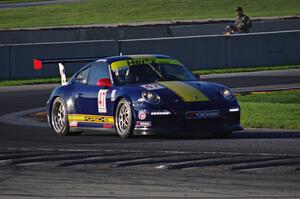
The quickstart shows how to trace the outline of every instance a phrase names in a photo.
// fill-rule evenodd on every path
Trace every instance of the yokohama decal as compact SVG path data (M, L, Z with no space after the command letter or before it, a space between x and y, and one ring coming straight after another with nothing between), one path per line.
M107 112L106 101L106 95L108 90L106 89L101 89L100 91L99 89L98 96L98 112L101 113L105 113Z

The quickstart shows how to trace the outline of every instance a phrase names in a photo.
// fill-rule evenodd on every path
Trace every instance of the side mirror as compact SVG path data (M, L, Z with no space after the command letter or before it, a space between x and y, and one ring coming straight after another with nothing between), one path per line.
M110 79L108 78L102 78L98 80L97 85L97 86L104 87L111 87L112 85L112 83Z

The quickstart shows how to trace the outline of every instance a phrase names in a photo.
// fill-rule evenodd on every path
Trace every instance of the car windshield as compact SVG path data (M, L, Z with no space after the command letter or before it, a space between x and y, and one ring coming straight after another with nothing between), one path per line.
M141 83L151 83L159 81L192 81L197 80L195 76L184 66L180 64L170 62L168 63L162 63L151 61L152 62L144 63L127 64L119 67L112 68L112 74L114 81L116 85L123 85Z

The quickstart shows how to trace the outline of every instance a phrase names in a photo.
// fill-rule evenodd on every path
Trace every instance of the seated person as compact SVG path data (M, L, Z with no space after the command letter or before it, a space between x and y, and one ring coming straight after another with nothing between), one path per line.
M235 24L230 26L227 26L225 29L225 30L224 34L227 35L238 33L249 33L250 28L252 27L252 23L250 19L247 15L244 14L243 9L242 7L237 7L235 11L236 11L236 15Z

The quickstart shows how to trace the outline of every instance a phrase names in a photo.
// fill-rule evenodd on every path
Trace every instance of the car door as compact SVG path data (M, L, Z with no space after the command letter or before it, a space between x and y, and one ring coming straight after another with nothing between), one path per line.
M87 84L88 78L89 73L91 65L87 65L79 72L77 74L74 78L73 85L74 86L73 95L72 93L75 108L76 112L75 110L74 114L82 114L82 111L80 105L84 103L83 97L82 99L83 92L85 89Z
M87 82L83 85L80 87L78 87L78 92L77 90L78 95L77 100L76 99L80 112L80 114L95 115L109 115L110 111L110 94L111 92L109 87L98 86L97 84L100 79L105 78L110 78L108 67L106 63L107 62L93 62L88 72Z

